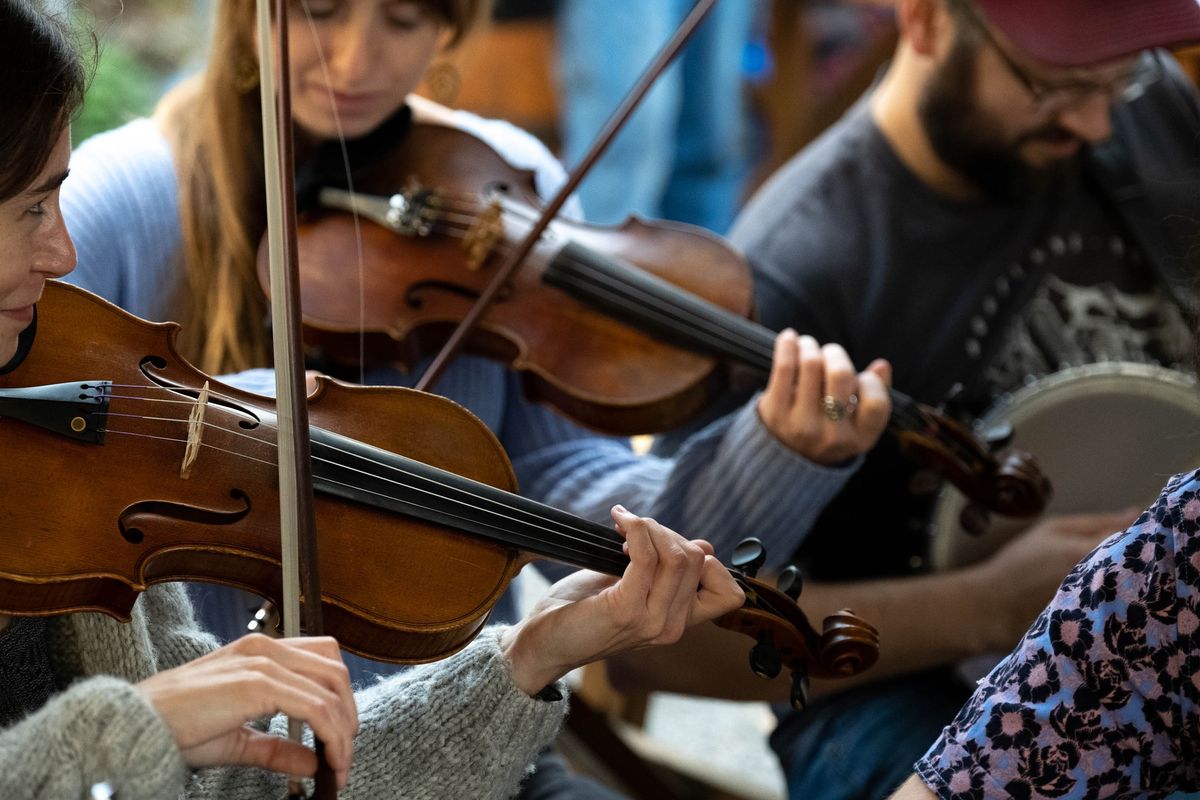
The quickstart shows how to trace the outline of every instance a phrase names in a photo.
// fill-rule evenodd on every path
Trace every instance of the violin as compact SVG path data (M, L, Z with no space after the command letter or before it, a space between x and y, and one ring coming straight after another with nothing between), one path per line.
M750 320L753 298L749 266L723 239L690 225L632 219L617 228L560 220L555 220L468 339L471 351L502 360L521 373L527 394L591 428L626 435L671 429L704 409L728 383L730 364L752 373L764 384L771 367L776 333ZM401 146L353 177L354 193L333 187L320 190L321 207L301 218L297 237L305 344L339 364L388 363L411 369L439 347L485 289L497 264L539 216L539 201L530 172L514 168L482 141L460 129L436 122L417 121ZM1026 517L1041 513L1050 497L1050 484L1029 454L1009 449L996 456L965 426L893 389L890 428L908 458L941 474L981 507L1007 516ZM360 275L351 275L355 242L361 242ZM374 223L358 228L355 214Z
M137 594L153 582L208 580L245 589L279 603L281 588L274 403L268 399L217 383L179 357L173 345L178 325L145 322L80 289L50 281L38 306L36 332L15 366L0 377L0 484L12 493L6 506L7 529L24 533L0 539L0 613L40 615L96 610L127 621ZM449 399L407 389L350 386L322 377L309 401L322 608L326 630L347 649L373 659L407 663L435 660L458 650L482 628L490 609L523 565L540 557L620 576L628 562L619 536L611 529L516 495L513 470L496 438L478 419ZM732 572L746 593L746 605L717 623L755 639L751 665L771 677L786 666L794 672L793 703L802 706L807 678L855 675L874 663L879 653L876 630L847 611L828 617L818 634L795 602L800 580L793 570L774 588L752 577L763 557L751 543L741 546Z

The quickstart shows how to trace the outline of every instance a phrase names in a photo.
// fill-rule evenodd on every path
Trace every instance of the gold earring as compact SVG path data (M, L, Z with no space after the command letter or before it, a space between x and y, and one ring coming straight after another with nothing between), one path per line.
M233 80L235 90L243 94L249 93L258 87L260 78L258 65L256 60L247 56L239 59L234 69Z
M451 105L457 100L462 82L461 74L455 65L448 61L441 61L430 66L426 73L424 80L425 92L429 98L443 105Z

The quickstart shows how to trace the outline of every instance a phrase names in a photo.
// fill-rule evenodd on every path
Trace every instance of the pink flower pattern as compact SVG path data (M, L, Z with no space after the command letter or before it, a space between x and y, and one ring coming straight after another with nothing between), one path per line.
M1054 599L1013 652L981 681L974 695L915 767L922 780L943 800L979 800L983 798L1160 798L1174 791L1200 790L1200 475L1199 471L1172 478L1157 501L1127 530L1107 539L1068 575Z

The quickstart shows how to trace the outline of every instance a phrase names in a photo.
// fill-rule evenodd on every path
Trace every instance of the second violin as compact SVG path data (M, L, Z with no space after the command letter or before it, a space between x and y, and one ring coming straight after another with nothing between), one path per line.
M404 144L354 177L355 193L326 187L318 196L325 209L305 215L298 233L304 320L307 342L339 363L397 363L411 368L440 347L486 286L500 260L529 229L541 209L531 172L514 168L477 137L449 125L417 121L405 137ZM469 341L473 351L504 360L522 373L528 393L592 428L626 434L662 430L700 411L724 384L713 357L661 342L676 325L655 296L629 296L606 270L619 260L661 278L661 286L681 286L741 319L751 311L752 295L748 266L722 239L692 226L633 219L620 228L604 228L558 219ZM650 333L628 325L628 316L645 303L640 319L651 327ZM350 210L375 223L356 229ZM430 112L418 104L418 118Z
M520 371L528 393L590 427L623 435L659 431L679 425L699 412L728 384L727 365L741 365L765 379L771 368L775 333L749 319L753 298L748 265L724 240L693 226L633 219L618 228L593 226L557 219L467 341L473 351L501 359ZM354 178L355 192L326 187L319 196L324 209L309 214L298 232L305 332L308 343L338 363L397 363L410 369L439 347L485 289L497 264L531 226L540 209L531 173L514 168L473 135L436 120L416 121L400 147ZM1008 516L1029 517L1044 509L1050 485L1027 454L1009 451L997 457L964 426L894 390L890 427L907 456L942 473L978 505ZM357 229L351 211L373 222Z

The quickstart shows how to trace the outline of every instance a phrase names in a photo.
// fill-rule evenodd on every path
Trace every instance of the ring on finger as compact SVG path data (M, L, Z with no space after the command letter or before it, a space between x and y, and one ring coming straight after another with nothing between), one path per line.
M821 403L823 412L827 419L834 422L840 421L853 415L858 405L858 398L856 394L851 394L847 400L843 402L832 396L827 394L822 397Z

